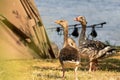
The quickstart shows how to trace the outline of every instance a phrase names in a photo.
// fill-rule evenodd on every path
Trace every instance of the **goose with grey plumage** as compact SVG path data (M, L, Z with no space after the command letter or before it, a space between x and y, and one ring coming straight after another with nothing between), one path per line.
M107 45L100 41L96 40L90 40L86 38L86 28L87 22L84 16L79 16L74 19L74 20L81 23L82 27L82 29L80 33L79 42L79 50L81 57L85 57L89 58L89 64L90 68L89 66L89 72L94 71L97 69L96 66L98 63L98 59L100 59L104 57L108 56L115 53L116 52L115 49L110 46Z

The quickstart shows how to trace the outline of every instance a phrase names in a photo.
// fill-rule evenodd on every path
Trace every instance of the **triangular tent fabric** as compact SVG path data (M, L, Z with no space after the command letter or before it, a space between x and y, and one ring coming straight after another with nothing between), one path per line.
M0 38L0 58L13 59L22 59L39 58L55 58L55 56L49 40L43 24L38 11L35 5L34 0L1 0L0 3Z

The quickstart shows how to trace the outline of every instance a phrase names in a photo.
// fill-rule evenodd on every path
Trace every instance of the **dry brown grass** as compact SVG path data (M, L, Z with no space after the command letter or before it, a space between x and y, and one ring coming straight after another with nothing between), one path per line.
M61 75L62 77L62 73L60 64L58 60L58 59L33 59L29 60L9 60L1 61L0 64L0 80L62 80ZM98 70L94 72L88 73L88 63L84 61L81 63L83 63L82 66L79 67L78 72L78 76L79 80L120 80L120 54L118 54L114 56L109 58L104 59L99 61L99 65ZM73 70L67 70L66 72L65 79L68 80L74 80L74 74Z

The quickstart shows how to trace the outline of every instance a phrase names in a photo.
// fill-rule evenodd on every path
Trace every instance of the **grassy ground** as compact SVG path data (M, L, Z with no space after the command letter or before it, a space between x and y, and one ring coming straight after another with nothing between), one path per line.
M53 60L51 59L35 59L31 60L5 60L0 61L0 80L62 80L61 76L62 76L61 66L60 65L58 59ZM88 65L87 61L82 61L82 66L79 67L78 72L78 76L79 80L120 80L120 54L118 54L118 55L111 58L104 59L99 61L99 66L98 70L94 72L88 73ZM69 80L74 80L74 74L73 70L67 70L66 73L66 78L64 79Z

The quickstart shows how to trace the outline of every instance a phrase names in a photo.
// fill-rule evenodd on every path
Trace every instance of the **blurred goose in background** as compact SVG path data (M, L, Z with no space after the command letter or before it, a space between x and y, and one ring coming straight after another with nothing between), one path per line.
M79 42L79 50L81 57L88 57L90 62L89 64L90 68L89 66L89 72L94 71L97 69L96 66L98 62L98 59L102 59L101 58L112 54L115 53L115 49L110 46L109 46L105 44L100 41L90 40L86 39L86 24L87 24L86 20L84 16L79 16L74 19L74 20L81 23L82 27L82 29L80 33Z
M72 44L68 42L68 22L65 20L57 20L54 22L60 25L61 25L62 29L63 27L64 33L64 43L63 47L60 51L59 58L59 60L61 64L63 72L63 79L65 75L65 69L69 68L73 68L74 69L75 79L76 80L78 80L77 75L77 71L80 61L79 63L80 58L79 57L79 53L77 49L74 47L70 45Z

